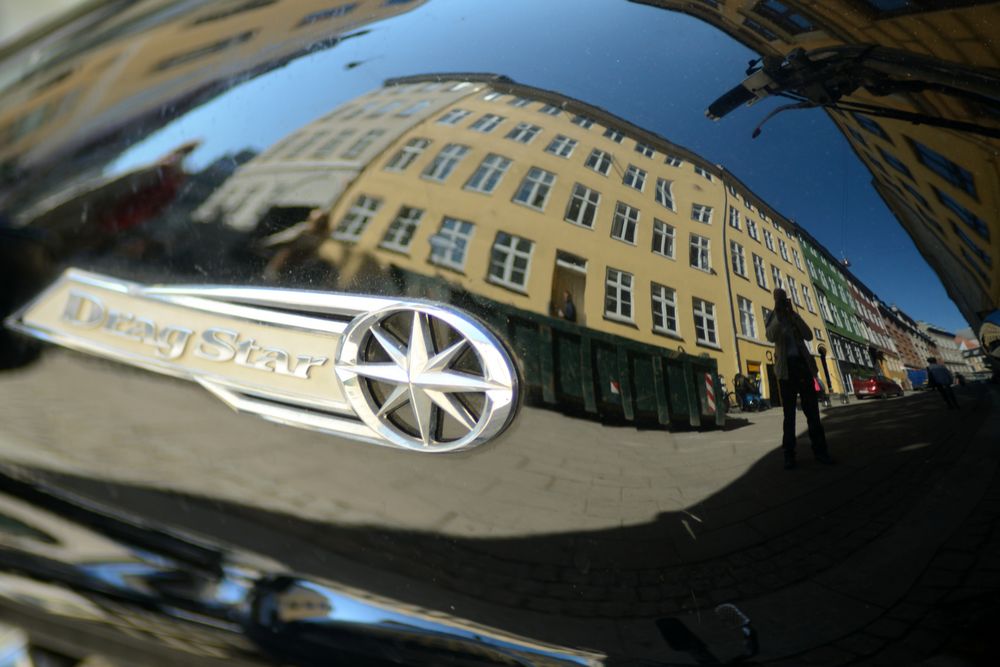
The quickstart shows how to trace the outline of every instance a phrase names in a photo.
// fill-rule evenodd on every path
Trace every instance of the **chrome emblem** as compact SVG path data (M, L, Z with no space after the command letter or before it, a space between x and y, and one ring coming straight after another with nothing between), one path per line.
M336 365L336 371L357 414L369 427L396 445L416 450L449 451L475 445L491 438L503 428L514 406L514 374L509 362L491 335L479 325L453 311L434 306L395 305L356 319L345 333Z
M510 423L517 405L517 377L512 361L501 344L482 324L460 311L440 305L407 300L296 290L216 286L147 286L70 268L34 301L6 321L9 327L43 340L165 374L192 379L237 411L252 413L274 422L420 452L450 452L478 446L494 438Z

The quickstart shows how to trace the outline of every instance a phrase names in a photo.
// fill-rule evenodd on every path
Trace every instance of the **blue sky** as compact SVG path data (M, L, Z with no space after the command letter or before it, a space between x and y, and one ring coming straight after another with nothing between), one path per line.
M249 146L259 150L349 99L379 86L384 79L402 75L457 71L502 73L522 83L549 89L595 104L666 137L727 168L773 206L803 226L837 256L850 258L853 272L888 303L895 303L912 316L955 330L968 326L936 277L870 185L871 175L853 154L846 140L822 111L786 111L769 122L759 138L751 139L752 129L777 102L766 101L714 123L703 116L708 104L743 78L746 64L755 54L720 31L689 16L619 0L508 0L502 3L432 0L410 12L366 27L370 33L308 56L239 86L177 120L134 147L112 166L114 172L147 162L195 136L206 141L191 158L194 167L203 166L219 156Z

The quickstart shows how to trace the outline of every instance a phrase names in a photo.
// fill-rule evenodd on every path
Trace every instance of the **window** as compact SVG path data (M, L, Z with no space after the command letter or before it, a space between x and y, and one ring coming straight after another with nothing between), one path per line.
M668 209L674 212L675 208L672 192L672 182L658 177L654 195L656 202Z
M772 282L775 288L779 288L784 289L784 284L781 275L780 271L777 267L772 265L771 269L772 277Z
M775 0L762 0L754 8L755 12L772 22L786 32L795 35L815 30L814 24L801 14L788 7L786 3Z
M740 319L740 326L742 335L751 338L757 339L757 331L756 320L752 302L744 297L738 296L737 300Z
M514 141L526 144L530 143L541 130L538 126L523 122L517 124L505 137Z
M443 181L448 177L455 167L468 152L470 147L458 144L449 144L444 147L427 167L421 175L428 180Z
M565 220L589 228L593 228L599 203L601 197L600 193L576 182L572 192L565 216Z
M612 160L612 156L608 153L595 148L588 157L585 163L585 166L603 175L607 175L611 166Z
M465 189L488 194L494 191L511 164L511 159L492 153L486 156L464 186Z
M402 103L397 100L388 103L374 110L368 117L371 118L380 116L392 111L400 107Z
M821 329L819 328L813 328L814 337L816 340L823 341L824 337Z
M604 137L608 138L617 143L621 143L624 139L624 135L620 132L612 128L608 127L603 134Z
M593 121L585 116L577 115L572 118L571 122L585 129L589 129L592 125Z
M796 283L794 279L790 276L786 276L787 280L788 288L790 296L792 297L792 301L798 306L802 305L800 300L798 291Z
M712 208L708 206L700 204L693 204L692 206L691 219L695 221L707 224L711 224L712 212Z
M468 129L484 133L488 133L495 129L504 119L504 117L493 114L485 114L475 121Z
M637 142L635 146L635 151L649 158L653 158L655 154L654 149L644 144Z
M976 244L962 229L958 227L956 223L952 222L951 225L954 232L971 252L978 257L980 261L988 267L992 267L992 261L989 255Z
M319 21L331 19L337 17L343 16L351 12L357 7L357 3L346 3L331 8L325 9L308 14L299 21L298 26L309 25Z
M577 145L577 141L559 133L549 144L544 151L565 158L570 157Z
M695 173L702 176L711 182L713 179L712 175L704 168L698 165L694 165L694 171Z
M750 18L744 18L743 25L757 33L765 39L769 41L774 41L778 39L778 35L773 32L757 21Z
M731 206L729 208L729 225L736 229L740 229L740 215L738 210L735 207Z
M470 111L462 109L451 109L438 119L437 124L456 125L462 120L472 114Z
M803 300L807 309L812 313L816 313L810 294L808 286L803 284L801 287Z
M956 187L973 197L978 197L972 173L953 162L943 155L915 140L908 139L918 159L922 164Z
M406 206L402 206L387 230L380 245L384 248L404 252L408 252L417 228L424 214L424 210Z
M774 252L774 244L773 237L769 230L764 230L765 245L770 251Z
M780 254L783 260L787 261L789 260L788 251L787 245L784 240L778 239L779 248Z
M210 44L176 55L172 56L160 61L153 66L152 71L157 72L188 64L204 57L233 48L252 39L256 33L255 29L240 33Z
M431 143L430 139L420 138L416 138L410 140L403 148L398 151L386 165L386 170L395 171L403 171L419 157L422 153Z
M457 270L462 270L464 266L468 245L474 231L474 224L470 222L447 217L445 217L437 234L431 238L431 253L430 262Z
M891 140L879 123L869 117L856 112L852 112L852 116L856 123L864 129L872 134L892 143Z
M490 91L485 94L482 99L485 101L495 101L503 96L503 94L495 91Z
M710 239L692 233L690 236L690 266L706 271L711 271L710 246Z
M514 197L514 201L539 210L544 210L552 186L555 181L555 174L533 166L522 181L520 186Z
M348 241L355 241L360 237L364 230L381 206L382 200L368 195L360 195L333 232L333 238Z
M561 114L561 109L555 106L549 104L545 104L538 110L542 113L553 116L557 116Z
M498 232L492 249L488 277L488 281L520 291L525 289L529 272L533 242L504 232Z
M746 218L747 231L750 237L755 240L759 242L759 232L758 227L756 221L749 218Z
M717 340L715 316L715 306L711 303L695 297L693 301L694 322L695 326L696 338L699 343L706 344L712 346L718 346Z
M531 100L521 97L516 97L509 101L510 105L518 108L522 108L530 104Z
M673 259L675 256L675 228L669 224L654 218L653 228L652 245L652 251L657 254Z
M617 202L615 212L613 218L611 232L611 237L631 244L635 244L637 225L639 217L639 210L621 202Z
M935 194L940 202L954 213L971 229L986 241L990 240L989 230L986 224L970 210L964 207L951 197L934 188Z
M913 178L912 174L907 166L898 158L881 147L878 147L878 150L885 162L892 166L897 171L912 180Z
M653 326L653 331L678 335L677 319L676 296L675 290L666 286L653 282L651 286L651 298Z
M374 129L367 132L360 138L347 150L341 156L345 158L356 158L372 144L376 139L384 134L384 131L380 129Z
M752 259L756 280L758 285L765 290L769 289L768 286L766 274L765 264L762 258L756 254L752 254Z
M338 148L345 141L355 132L352 128L347 130L343 130L334 136L328 139L315 150L311 157L318 159L326 158L335 153Z
M733 272L738 275L743 277L747 277L744 247L736 241L730 241L730 259Z
M606 276L605 297L605 316L612 319L632 321L632 295L633 275L629 273L608 267Z
M665 157L665 164L672 167L679 167L683 165L683 160L676 156L667 154Z
M627 169L623 177L623 184L631 187L640 191L643 191L646 176L646 172L633 165L630 164Z
M761 310L763 318L762 321L766 329L768 321L772 314L772 310L762 305Z
M802 270L801 256L796 248L792 248L792 254L793 262L797 269Z

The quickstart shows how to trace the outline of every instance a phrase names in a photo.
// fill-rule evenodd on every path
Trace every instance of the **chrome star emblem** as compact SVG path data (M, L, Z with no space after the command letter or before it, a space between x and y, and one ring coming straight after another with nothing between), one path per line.
M480 444L500 432L507 424L515 405L515 372L503 348L484 327L452 311L436 306L401 306L372 313L356 320L345 333L337 367L337 373L355 410L364 422L393 444L421 451L452 451Z

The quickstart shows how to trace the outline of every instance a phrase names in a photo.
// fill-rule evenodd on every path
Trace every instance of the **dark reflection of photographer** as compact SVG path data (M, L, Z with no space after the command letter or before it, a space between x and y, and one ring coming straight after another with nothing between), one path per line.
M833 462L828 453L824 430L820 420L817 394L814 383L817 372L816 364L805 343L813 338L809 327L795 311L784 290L774 289L775 306L766 323L766 339L775 344L775 372L779 382L781 400L784 412L782 443L785 469L793 469L796 465L796 398L801 397L802 408L808 423L808 431L814 455L817 461L826 464Z

